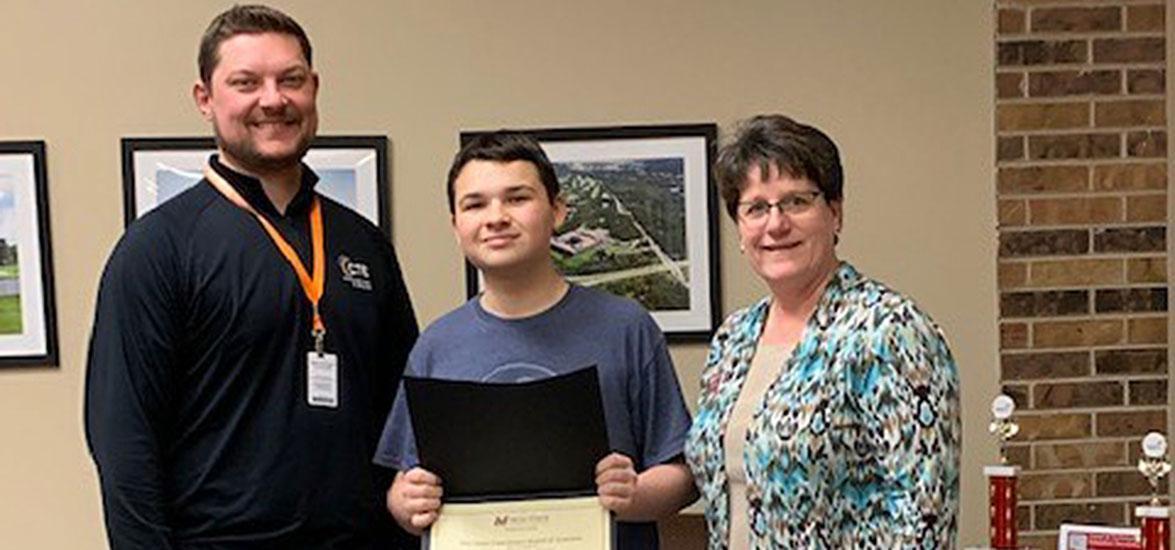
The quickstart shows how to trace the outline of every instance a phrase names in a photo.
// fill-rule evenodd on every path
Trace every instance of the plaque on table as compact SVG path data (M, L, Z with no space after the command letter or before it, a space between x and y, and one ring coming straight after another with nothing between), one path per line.
M1063 523L1060 527L1060 532L1058 538L1058 550L1142 550L1139 528L1083 525Z

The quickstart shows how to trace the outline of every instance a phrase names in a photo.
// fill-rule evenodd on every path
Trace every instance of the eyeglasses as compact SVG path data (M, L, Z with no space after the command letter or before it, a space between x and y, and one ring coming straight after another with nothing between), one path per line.
M815 203L816 199L823 194L819 191L809 191L791 193L783 196L780 200L773 202L758 200L738 203L737 213L740 220L749 223L761 223L767 220L773 207L778 209L781 215L796 215L808 212Z

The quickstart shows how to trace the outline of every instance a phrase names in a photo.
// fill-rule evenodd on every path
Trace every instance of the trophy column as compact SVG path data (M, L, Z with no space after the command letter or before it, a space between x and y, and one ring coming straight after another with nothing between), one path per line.
M1167 442L1164 436L1157 432L1149 432L1142 442L1143 457L1139 460L1138 469L1148 480L1152 489L1152 499L1148 505L1136 507L1135 514L1141 521L1142 529L1142 550L1170 550L1170 507L1162 505L1158 497L1160 479L1171 471L1172 465L1166 461Z
M1006 442L1017 434L1020 427L1010 419L1015 409L1014 401L1008 396L1001 394L992 401L993 420L989 426L989 431L1000 438L1000 465L988 466L983 469L989 483L990 548L1001 550L1010 550L1018 547L1016 518L1018 466L1008 465L1006 451Z

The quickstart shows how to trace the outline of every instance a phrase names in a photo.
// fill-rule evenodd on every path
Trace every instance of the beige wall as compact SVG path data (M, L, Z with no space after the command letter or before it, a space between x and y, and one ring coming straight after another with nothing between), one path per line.
M395 239L420 318L424 324L463 301L462 263L449 233L441 182L460 129L717 121L722 126L754 113L779 110L822 127L839 142L846 165L846 222L840 250L865 271L914 296L946 329L962 370L965 432L962 541L971 545L983 539L986 523L981 466L995 455L986 435L986 402L996 389L991 14L986 2L905 1L900 6L874 2L608 2L449 1L281 2L312 34L321 81L322 133L376 133L390 136ZM208 131L189 101L198 33L225 3L127 1L115 3L8 0L0 30L0 138L47 140L61 348L61 368L0 371L0 546L18 548L100 548L104 539L95 477L83 443L80 409L84 356L97 279L110 248L122 231L119 136L202 135ZM722 220L723 312L745 305L764 292L738 255L732 224ZM675 346L673 353L690 399L704 355L703 345Z

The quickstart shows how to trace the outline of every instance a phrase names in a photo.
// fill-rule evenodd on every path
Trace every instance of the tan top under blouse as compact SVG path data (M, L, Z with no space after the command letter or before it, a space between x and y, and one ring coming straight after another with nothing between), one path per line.
M725 466L728 480L730 511L729 550L745 550L750 547L749 540L750 535L744 461L744 452L747 428L755 412L762 403L768 389L777 379L789 356L793 345L768 345L760 343L757 347L746 379L730 415L724 440Z

